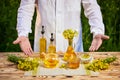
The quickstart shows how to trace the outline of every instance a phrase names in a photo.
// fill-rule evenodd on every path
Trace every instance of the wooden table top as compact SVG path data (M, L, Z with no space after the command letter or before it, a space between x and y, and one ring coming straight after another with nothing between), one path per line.
M0 80L120 80L120 52L91 52L89 53L93 54L94 58L104 58L111 55L114 55L118 57L118 60L115 62L117 62L116 64L112 64L108 70L100 71L100 74L97 76L87 76L89 75L81 76L61 76L63 75L59 76L41 76L37 77L29 76L24 76L24 71L18 70L16 67L16 65L8 61L7 60L7 55L5 54L14 54L18 56L28 57L26 56L21 52L0 52ZM35 57L40 55L36 53L32 56Z

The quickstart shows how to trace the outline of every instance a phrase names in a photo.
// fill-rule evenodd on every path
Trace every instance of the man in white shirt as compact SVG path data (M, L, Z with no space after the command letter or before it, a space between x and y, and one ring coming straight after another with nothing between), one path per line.
M56 34L54 35L55 37L56 51L60 51L65 52L67 47L67 42L64 38L62 34L62 32L66 29L71 28L76 30L79 32L79 36L74 39L75 51L79 52L83 52L82 33L81 18L80 13L81 15L81 6L83 5L85 15L89 20L90 28L91 32L93 35L93 40L89 49L90 51L94 51L98 50L98 49L102 43L103 39L109 39L109 36L104 35L105 31L101 13L99 5L98 5L96 0L38 0L37 3L37 16L35 30L34 50L36 52L40 51L39 50L39 42L41 27L42 25L45 26L45 32L46 30L45 36L47 39L47 44L49 44L49 42L50 34L52 33ZM16 44L20 44L21 50L27 55L31 55L33 52L28 38L28 34L32 32L31 29L31 22L34 12L36 0L21 0L21 2L20 6L18 10L17 24L18 38L12 43Z

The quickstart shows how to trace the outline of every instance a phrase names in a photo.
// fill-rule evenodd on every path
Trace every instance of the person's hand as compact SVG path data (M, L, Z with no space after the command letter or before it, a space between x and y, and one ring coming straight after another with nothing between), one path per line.
M89 49L89 51L97 51L101 45L104 39L105 40L109 39L109 36L104 35L100 34L99 34L95 36L92 41L91 45Z
M27 37L21 36L22 37L18 37L13 43L14 44L19 44L21 49L25 54L26 55L30 56L33 52L33 51L30 44L29 39Z

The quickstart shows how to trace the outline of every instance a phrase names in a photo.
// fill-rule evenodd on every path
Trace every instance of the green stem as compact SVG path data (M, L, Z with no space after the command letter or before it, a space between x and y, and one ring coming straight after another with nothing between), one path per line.
M73 42L73 39L68 39L68 42L69 46L72 46Z

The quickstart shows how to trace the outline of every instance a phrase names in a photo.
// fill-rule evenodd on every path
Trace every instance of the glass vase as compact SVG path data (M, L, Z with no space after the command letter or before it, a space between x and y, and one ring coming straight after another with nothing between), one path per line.
M63 60L66 61L75 60L76 58L77 57L73 47L73 39L68 39L68 47L66 52L65 52Z

